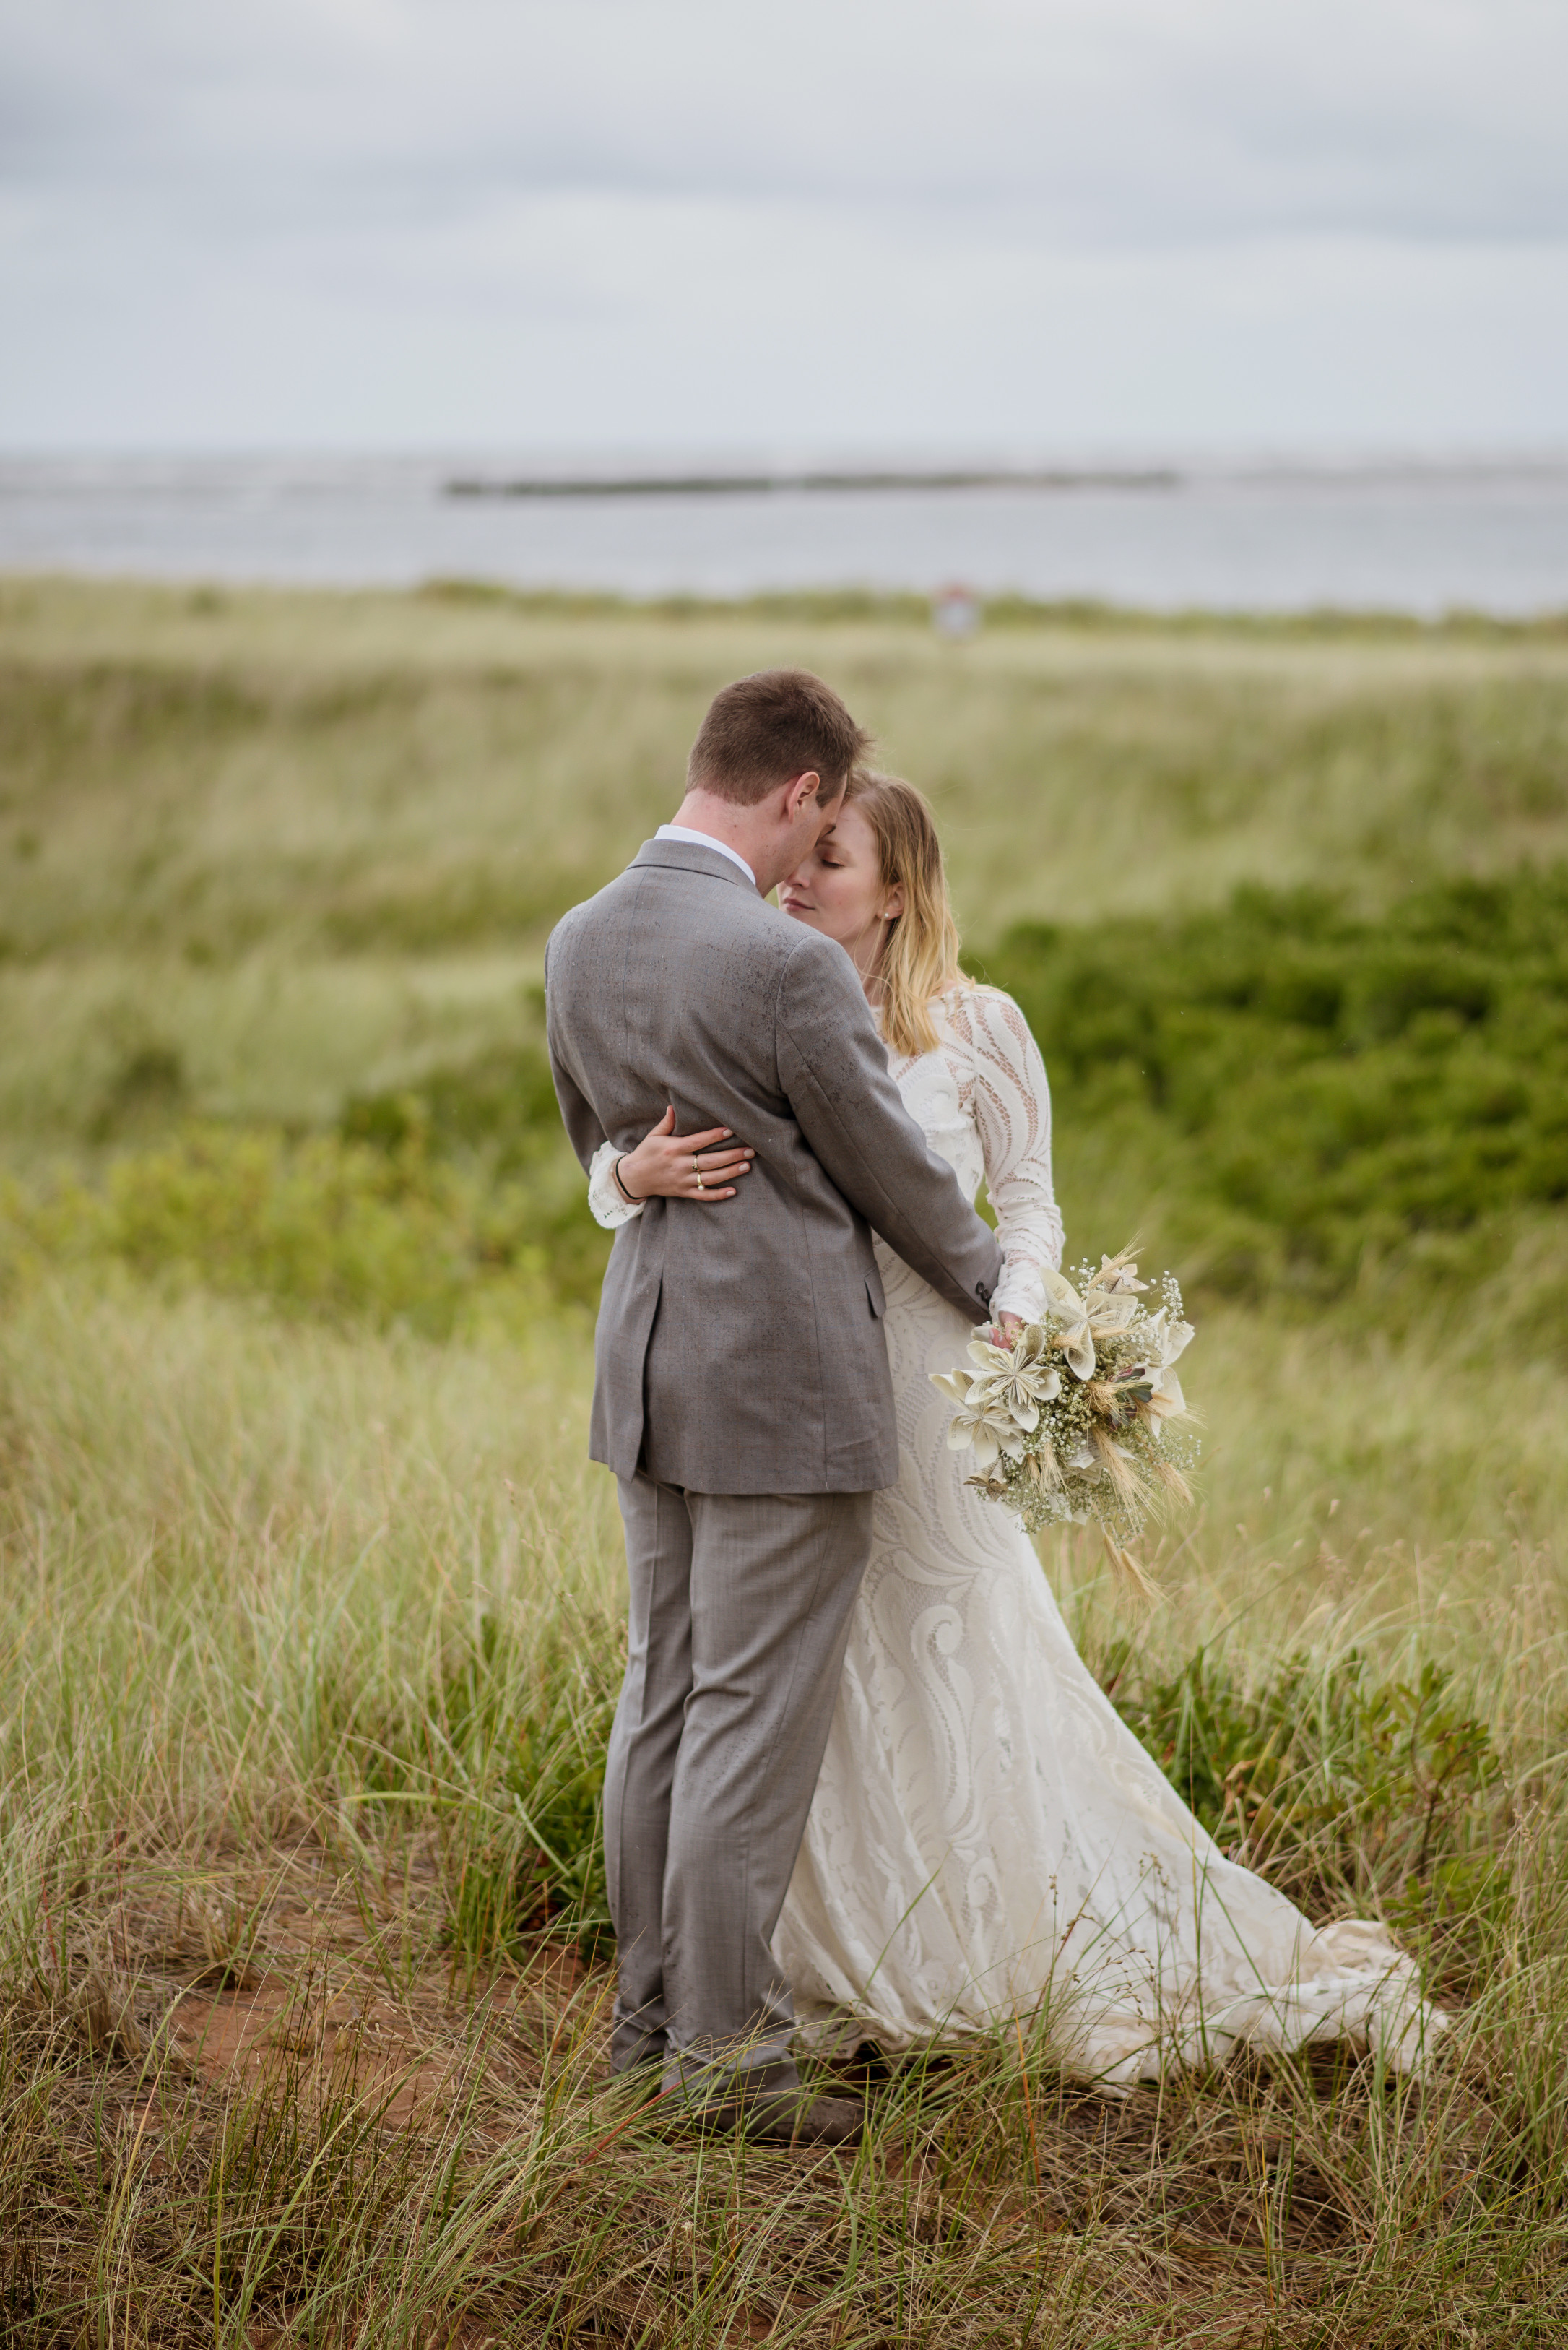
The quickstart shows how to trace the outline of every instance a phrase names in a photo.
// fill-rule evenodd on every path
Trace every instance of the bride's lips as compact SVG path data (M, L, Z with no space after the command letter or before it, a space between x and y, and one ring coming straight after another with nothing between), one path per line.
M780 892L780 909L787 913L807 912L814 910L809 899L799 893L786 889Z

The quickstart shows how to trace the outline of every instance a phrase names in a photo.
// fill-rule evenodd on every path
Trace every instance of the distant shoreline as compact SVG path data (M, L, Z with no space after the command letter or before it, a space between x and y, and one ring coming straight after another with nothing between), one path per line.
M460 476L443 484L443 495L466 498L597 498L795 494L840 494L950 491L1003 488L1054 492L1113 489L1168 492L1184 486L1184 476L1171 469L1013 471L984 470L821 472L553 477L537 475L498 479Z
M1455 608L1521 619L1568 608L1568 462L1427 470L1414 459L1372 470L1220 470L1181 452L1052 453L688 451L552 452L526 449L433 452L426 459L0 462L0 567L330 587L411 587L430 578L491 580L517 589L728 601L756 594L836 592L929 596L960 584L971 598L1179 611L1394 610L1432 619Z

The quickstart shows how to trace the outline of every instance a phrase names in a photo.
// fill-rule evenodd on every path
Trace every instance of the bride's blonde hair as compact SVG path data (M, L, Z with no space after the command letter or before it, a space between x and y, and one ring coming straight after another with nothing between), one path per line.
M877 837L881 882L903 889L904 911L891 921L877 972L884 992L881 1010L883 1036L891 1052L910 1056L936 1050L940 1039L929 1010L933 1000L954 987L972 985L959 965L960 935L951 911L940 847L931 810L919 792L900 777L858 769L850 775L846 797L862 811Z

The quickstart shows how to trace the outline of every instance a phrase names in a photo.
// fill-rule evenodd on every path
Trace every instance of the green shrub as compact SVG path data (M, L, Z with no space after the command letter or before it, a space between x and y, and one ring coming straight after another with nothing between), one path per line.
M111 1163L100 1189L67 1175L41 1196L30 1197L12 1184L0 1199L0 1262L15 1277L33 1260L117 1259L144 1276L186 1275L218 1292L264 1296L287 1307L408 1326L428 1336L445 1336L486 1293L515 1313L535 1310L546 1300L547 1263L526 1193L515 1187L483 1186L417 1149L389 1153L330 1134L294 1141L274 1130L195 1127L157 1149L125 1154Z
M350 1097L338 1128L347 1141L366 1144L400 1163L411 1156L433 1169L457 1170L484 1196L508 1199L539 1253L554 1295L564 1302L595 1307L611 1242L587 1210L585 1178L564 1134L545 1053L527 1042L454 1066L435 1068L409 1087Z
M1208 1277L1243 1295L1292 1287L1322 1299L1344 1293L1366 1263L1425 1236L1466 1233L1512 1210L1558 1211L1568 1195L1568 868L1485 881L1454 879L1415 892L1374 920L1316 892L1240 891L1222 912L1164 920L1125 919L1079 930L1023 925L982 961L986 975L1018 996L1043 1046L1067 1136L1119 1122L1142 1164L1184 1196L1189 1239L1208 1244Z
M525 1044L485 1055L457 1066L434 1068L408 1087L351 1096L338 1124L346 1139L369 1143L384 1152L399 1153L414 1145L446 1160L465 1156L482 1160L492 1175L506 1175L535 1165L566 1146L546 1054L539 1046Z

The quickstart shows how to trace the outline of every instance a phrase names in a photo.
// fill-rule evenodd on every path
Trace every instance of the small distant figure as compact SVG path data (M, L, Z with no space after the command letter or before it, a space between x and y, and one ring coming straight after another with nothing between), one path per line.
M932 620L939 633L954 641L968 639L977 631L981 619L981 603L976 592L962 584L952 583L940 588L932 598Z

